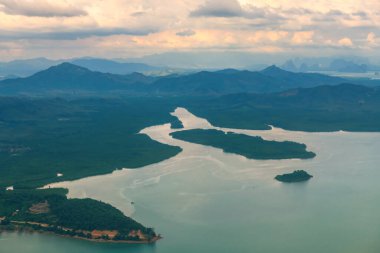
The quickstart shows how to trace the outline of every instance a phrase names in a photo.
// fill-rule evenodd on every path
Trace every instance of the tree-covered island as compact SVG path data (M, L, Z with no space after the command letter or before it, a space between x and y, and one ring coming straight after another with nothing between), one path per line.
M224 152L236 154L244 156L250 159L264 160L271 159L307 159L315 157L315 153L308 151L306 145L304 144L288 141L279 142L277 141L269 141L265 140L260 137L246 135L229 132L226 133L218 130L211 130L196 129L192 130L179 131L171 133L171 137L190 142L214 147L222 149Z
M313 176L307 173L306 171L302 170L297 170L292 173L280 175L278 175L274 178L278 181L288 183L300 182L307 181L313 177Z

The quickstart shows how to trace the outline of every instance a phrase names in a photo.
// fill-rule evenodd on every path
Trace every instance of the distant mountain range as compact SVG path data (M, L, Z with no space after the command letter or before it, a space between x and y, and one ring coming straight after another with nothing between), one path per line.
M43 95L49 95L53 94L62 95L99 95L110 94L133 95L172 95L176 96L183 95L191 96L208 95L219 95L248 92L249 93L265 93L282 91L294 88L302 87L304 88L322 85L333 85L345 82L344 79L320 74L298 73L294 73L283 70L275 66L269 67L261 71L256 72L235 70L231 69L213 72L204 71L187 75L160 77L154 77L148 76L138 73L134 73L127 75L121 75L97 72L69 63L62 63L35 74L29 77L25 78L8 79L0 82L0 92L4 95L18 95L22 94Z
M136 72L145 72L162 70L162 67L156 67L141 63L123 63L104 59L86 58L79 59L70 61L70 63L83 67L88 68L89 70L122 75L128 74Z
M0 62L0 80L18 77L26 77L53 66L66 62L74 64L78 66L84 67L92 71L97 71L105 73L124 75L136 72L147 74L153 74L158 76L162 76L170 74L180 74L194 72L204 70L211 70L224 69L217 64L210 63L220 58L221 66L234 66L238 69L256 70L264 68L269 65L264 62L281 62L281 60L264 57L267 60L260 64L253 64L253 56L246 55L243 59L237 55L231 55L232 58L246 62L246 64L234 62L235 64L227 62L223 60L224 55L211 55L212 60L204 62L205 66L201 64L197 65L195 59L189 59L185 57L191 55L164 54L149 57L132 59L127 60L123 59L113 59L113 60L89 57L61 60L52 60L44 58L38 58L22 60L16 60L8 62ZM380 71L380 67L369 63L365 58L335 58L315 58L307 59L298 58L285 61L281 66L282 69L292 72L321 72L330 71L344 73L365 73L369 71ZM172 68L165 64L167 56L178 63ZM195 62L187 67L186 61ZM254 58L256 62L258 58ZM206 67L210 65L214 67Z
M98 97L116 97L127 96L129 100L133 97L144 98L162 98L176 105L188 108L197 115L206 118L215 125L233 128L242 128L267 129L269 124L295 130L322 131L349 130L358 131L376 131L380 129L380 87L370 87L348 83L346 79L319 74L309 73L295 73L283 70L275 66L271 66L260 71L243 71L232 69L227 69L213 72L205 71L184 75L175 75L163 77L154 77L136 73L121 75L93 71L70 63L62 63L25 78L8 79L0 82L0 95L6 96L58 97L67 98Z
M360 62L356 62L352 60L342 59L333 59L328 62L325 61L321 63L316 62L312 63L308 63L307 59L304 63L302 60L297 60L297 64L292 60L288 60L280 67L283 69L288 71L297 72L320 72L325 71L345 73L365 73L369 71L380 71L380 67L372 64Z
M214 95L245 92L252 93L260 93L280 91L298 87L312 87L325 84L338 84L344 82L345 79L318 74L294 73L283 70L275 66L271 66L261 71L251 71L225 70L213 72L204 71L189 75L176 77L162 78L155 82L153 88L157 94L189 94L193 95L202 94L216 94Z
M111 60L94 58L84 58L64 60L51 60L44 58L34 58L36 59L18 60L7 62L0 62L0 78L5 79L16 76L23 77L29 76L43 70L61 63L68 62L83 67L88 68L89 70L115 74L120 74L124 75L136 72L144 72L159 71L165 69L162 67L156 67L149 65L141 63L120 62Z
M29 77L24 78L8 79L0 82L0 93L7 95L70 95L74 96L89 95L99 95L116 93L118 92L131 94L145 92L145 90L139 90L145 88L144 84L152 83L156 78L137 73L126 75L119 75L90 71L89 69L69 63L62 63L58 65L48 68L47 70L41 71Z

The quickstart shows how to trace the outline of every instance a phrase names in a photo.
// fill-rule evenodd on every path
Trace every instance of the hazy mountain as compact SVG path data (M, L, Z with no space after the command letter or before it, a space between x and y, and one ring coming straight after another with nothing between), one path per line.
M170 77L162 78L155 82L152 86L156 94L180 94L197 95L204 94L224 94L245 92L252 93L260 93L280 91L298 87L312 87L327 84L338 84L344 82L344 79L319 74L299 73L288 72L275 66L272 66L258 72L246 71L241 71L230 69L213 72L204 71L189 75L177 77Z
M297 72L299 70L292 60L289 60L285 62L281 67L282 69L293 72Z
M277 90L284 90L292 88L305 87L313 87L321 85L344 83L344 79L316 73L296 73L284 70L273 65L261 71L260 73L270 77L274 79L276 83L279 87Z
M324 84L336 84L344 82L344 79L317 74L294 73L283 70L274 66L265 69L259 72L243 71L229 69L213 72L204 71L182 76L152 77L137 73L126 75L119 75L97 72L69 63L63 63L25 78L10 79L0 82L0 91L3 95L24 94L69 94L73 95L92 94L103 95L107 93L120 94L161 95L193 95L197 96L210 95L218 95L247 92L250 93L260 93L280 91L300 87L312 87Z
M44 58L36 58L32 59L22 60L18 60L7 62L0 62L0 76L6 76L10 75L15 76L26 77L48 68L64 62L69 62L74 64L80 66L87 68L93 71L97 71L105 73L122 74L128 74L136 72L144 72L159 71L164 70L163 68L151 66L146 64L140 63L119 62L110 60L94 58L83 58L63 60L52 60Z
M90 94L100 94L121 91L127 91L130 93L137 92L146 84L156 80L153 78L144 76L144 75L136 73L129 75L117 75L91 71L85 68L69 63L62 63L62 64L48 68L47 70L41 71L29 77L25 78L10 79L0 82L0 93L10 95L19 94L32 94L37 95L60 94L69 94L73 95Z
M31 75L37 72L50 67L58 64L62 62L63 61L58 60L58 61L46 59L47 58L34 58L36 59L18 60L7 62L0 62L0 75L3 76L14 75L23 77Z
M342 59L335 59L330 65L328 70L333 71L341 72L356 73L363 73L367 72L369 68L368 65L364 64L358 64L351 61L349 61Z
M322 58L297 58L286 61L281 67L286 70L296 72L306 72L331 71L345 73L365 73L368 71L376 71L380 69L380 67L376 65L369 62L368 59L361 57L345 57L339 58L326 57Z
M106 73L119 74L123 75L124 74L129 74L135 72L140 72L155 71L160 70L163 68L156 67L141 63L122 63L114 61L102 59L88 58L81 58L83 59L78 59L70 61L73 64L87 68L93 71L97 71Z
M129 61L143 63L156 66L166 66L174 68L193 69L214 69L234 68L239 69L259 69L263 66L267 66L274 63L282 62L287 59L291 55L279 54L253 53L245 52L230 52L226 51L222 52L210 51L203 51L199 52L169 52L144 56L140 58L129 59Z

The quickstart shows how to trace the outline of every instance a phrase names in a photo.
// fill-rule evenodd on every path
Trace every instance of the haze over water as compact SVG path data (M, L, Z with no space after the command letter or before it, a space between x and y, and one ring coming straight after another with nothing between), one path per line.
M39 252L104 253L124 252L187 253L201 252L214 253L228 252L313 253L327 252L336 253L380 253L380 186L378 182L380 171L377 166L380 162L377 152L380 148L380 133L311 133L286 131L275 128L270 131L230 130L255 136L259 135L268 140L290 140L305 143L309 149L317 154L316 158L309 160L270 160L264 161L250 160L238 155L226 154L218 149L172 139L168 134L172 131L169 124L146 128L142 132L155 140L172 145L180 146L184 151L168 160L139 169L128 169L120 170L108 175L92 177L71 182L58 183L53 186L69 187L69 197L90 197L112 204L145 225L154 227L165 238L152 245L99 244L76 240L36 234L1 234L0 239L0 252L14 252L35 253ZM296 184L282 184L272 179L277 175L295 170L304 169L315 177L308 182ZM196 117L184 109L177 109L174 114L182 121L186 129L199 128L214 128L207 121Z

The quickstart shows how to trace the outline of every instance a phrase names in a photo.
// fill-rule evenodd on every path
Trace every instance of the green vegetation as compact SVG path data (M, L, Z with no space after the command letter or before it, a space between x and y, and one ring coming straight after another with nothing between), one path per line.
M297 170L293 172L294 173L280 175L276 176L275 179L281 182L289 183L300 182L306 181L312 178L313 176L310 175L306 172L302 170Z
M346 131L366 131L370 132L380 131L380 89L348 84L334 86L320 86L315 88L305 89L295 89L279 93L263 94L237 94L211 98L183 99L182 106L186 108L199 117L205 118L213 125L222 127L246 129L269 129L268 124L289 130L307 131L314 132L326 132L343 130Z
M18 188L30 188L39 187L52 182L77 179L93 175L109 173L118 168L137 168L164 160L176 155L180 152L180 148L162 144L154 141L144 134L139 134L140 130L149 126L167 123L177 119L169 114L174 110L174 106L162 99L148 98L136 98L107 100L103 99L86 99L69 101L61 99L31 99L1 98L0 106L0 189L12 185ZM57 173L62 173L63 177L57 177Z
M0 83L1 94L44 96L45 98L33 98L0 97L0 214L2 227L29 226L34 230L50 231L55 233L86 238L92 238L88 231L95 230L117 230L112 240L143 240L134 230L142 231L143 237L149 240L155 237L154 231L123 215L120 211L105 203L89 199L68 200L63 189L37 190L33 189L53 182L77 179L90 176L109 173L120 168L138 168L167 159L179 153L182 149L154 141L147 136L139 133L144 128L169 122L174 130L183 128L182 122L169 114L177 107L185 107L198 116L205 118L216 126L249 129L269 129L269 124L291 130L316 131L380 131L380 89L347 84L334 86L317 86L323 84L340 84L343 79L314 74L291 73L272 67L260 72L229 70L213 72L201 72L187 75L154 78L139 74L115 75L95 72L70 64L63 64L36 74L28 78L9 80ZM307 151L303 143L266 141L261 138L212 130L192 130L172 133L173 137L187 141L220 148L226 152L238 154L255 159L266 159L313 158L315 154ZM291 174L276 176L277 180L285 182L303 181L312 177L305 172L297 171ZM15 191L3 191L7 186L14 186ZM109 240L112 235L106 234L100 237ZM296 87L317 87L302 89ZM67 98L52 98L58 96Z
M177 117L176 119L171 122L171 128L174 129L180 129L184 128L183 124L182 123Z
M106 231L117 231L119 237L114 240L141 240L141 238L133 236L129 238L130 233L136 231L141 231L147 241L151 240L156 236L152 228L146 228L132 219L125 216L122 212L108 204L98 201L90 199L67 199L65 195L66 191L63 189L46 189L44 190L30 190L0 191L0 216L7 217L1 225L12 226L18 226L22 228L28 226L35 230L49 231L55 233L95 239L90 233L95 230ZM32 207L38 206L46 208L37 209Z
M51 198L52 196L63 197L67 194L67 189L60 189L56 189L40 190L20 190L10 191L0 190L0 216L4 216L9 217L13 215L17 209L19 212L19 217L26 213L29 210L27 209L33 205L31 204L42 202L48 198Z
M288 159L295 158L306 159L315 157L315 154L306 150L306 145L287 141L283 142L269 141L264 140L260 137L254 137L242 134L231 133L231 132L226 133L216 130L205 130L197 129L195 130L190 130L175 132L171 134L174 138L195 143L223 149L224 152L238 154L251 159Z
M120 211L108 204L91 199L75 199L65 200L56 199L48 202L53 206L51 208L52 212L57 218L57 225L76 229L89 230L122 230L127 228L131 230L145 229L142 225L127 217Z
M137 168L167 159L179 153L182 149L153 141L147 135L139 134L140 130L153 125L175 122L176 118L169 115L176 107L163 99L153 98L105 99L82 99L74 100L54 99L0 98L0 216L3 229L41 231L89 239L94 239L151 242L158 238L152 229L146 228L110 205L91 199L66 199L67 191L62 189L34 190L34 188L57 181L77 179L93 175L109 173L118 168ZM99 235L91 234L93 230L110 231ZM14 186L15 191L4 191L7 186Z

